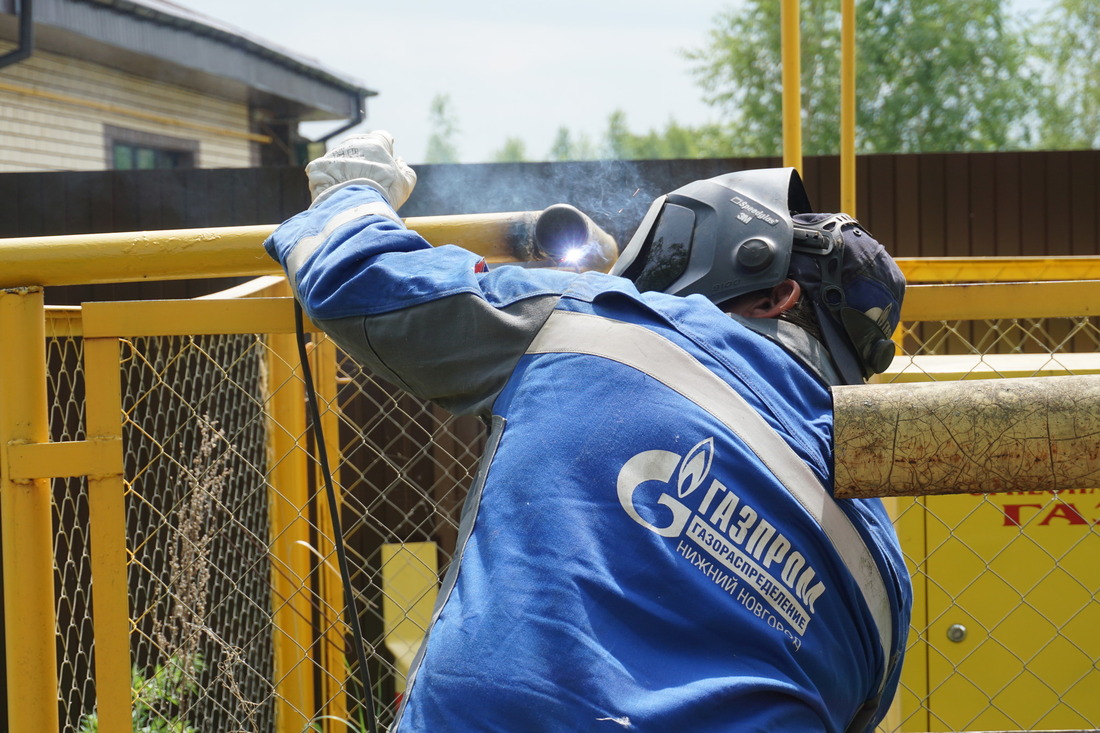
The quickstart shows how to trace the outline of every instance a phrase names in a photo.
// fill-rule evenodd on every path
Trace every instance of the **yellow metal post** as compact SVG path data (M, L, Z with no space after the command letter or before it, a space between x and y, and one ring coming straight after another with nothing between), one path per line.
M345 595L334 544L335 534L320 466L315 466L318 554L325 559L319 571L319 581L322 639L321 644L322 686L326 717L325 730L333 733L347 729L348 709L346 691L349 661L345 644L347 629L344 615ZM332 471L338 517L342 509L342 496L338 479L340 459L339 442L339 416L337 409L336 347L330 339L322 338L312 350L311 361L328 462Z
M59 730L56 655L51 482L43 478L13 478L8 448L22 444L39 444L48 442L44 299L42 287L27 287L0 291L0 329L10 356L0 360L0 474L0 519L2 523L8 712L7 730L13 733L37 733Z
M85 339L84 347L86 394L87 438L113 448L107 456L113 465L88 477L89 527L93 584L93 618L96 655L95 661L97 710L100 732L105 733L123 733L132 729L131 712L131 661L129 643L129 606L127 565L125 491L123 472L119 343L117 338Z
M841 0L841 46L840 127L841 211L856 218L856 194L855 181L856 177L855 154L856 106L855 21L855 0Z
M309 547L307 464L304 447L305 407L302 383L295 369L298 359L293 335L281 334L268 336L269 355L267 361L267 402L269 449L271 586L276 705L276 730L280 733L298 733L307 727L316 711L310 650L312 646L312 614L308 582L311 566Z
M802 135L801 124L799 0L782 0L781 12L782 99L783 165L802 171Z

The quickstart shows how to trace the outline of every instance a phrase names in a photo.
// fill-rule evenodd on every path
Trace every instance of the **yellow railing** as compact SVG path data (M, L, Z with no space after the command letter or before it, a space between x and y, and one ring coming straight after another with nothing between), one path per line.
M331 529L310 454L289 292L260 246L270 227L0 240L0 326L10 358L0 361L0 478L9 731L130 731L141 714L184 729L355 730L358 713L345 658L342 589L332 556ZM452 547L458 505L477 453L480 431L375 383L311 328L316 378L341 506L375 654L380 659L375 694L385 722L402 687L408 647L434 585L418 591L412 578L433 578ZM911 281L899 337L903 352L886 379L950 379L1028 374L1098 372L1100 258L990 259L902 260ZM919 596L909 660L890 730L948 730L995 719L1001 727L1083 727L1100 709L1074 684L1027 722L1026 702L996 702L1010 683L987 694L985 708L970 711L954 674L943 670L939 624L928 609L951 601L926 563L936 556L927 501L896 500L894 507ZM242 275L259 279L216 296L192 300L84 304L82 308L47 308L41 286ZM529 257L530 213L410 220L432 243L458 242L498 262ZM1087 653L1099 654L1095 597L1055 638ZM1039 508L996 511L1056 513L1053 522L1080 529L1056 498L1044 497ZM1097 534L1092 528L1058 558L1075 565L1080 551L1096 551ZM155 699L166 684L187 703Z

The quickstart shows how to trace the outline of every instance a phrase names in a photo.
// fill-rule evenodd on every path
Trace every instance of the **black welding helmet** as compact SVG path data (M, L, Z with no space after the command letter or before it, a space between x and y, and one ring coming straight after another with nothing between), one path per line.
M676 295L700 294L717 304L746 293L773 287L790 276L799 281L818 315L826 345L844 381L852 385L885 368L894 353L890 333L897 324L905 280L883 248L848 216L811 215L812 207L797 171L793 167L742 171L694 182L655 200L610 273L632 280L640 291L660 291Z
M794 230L791 214L811 212L809 200L797 171L791 168L740 171L691 183L655 200L610 272L631 279L641 291L660 291L676 295L702 294L715 303L781 283L788 275Z

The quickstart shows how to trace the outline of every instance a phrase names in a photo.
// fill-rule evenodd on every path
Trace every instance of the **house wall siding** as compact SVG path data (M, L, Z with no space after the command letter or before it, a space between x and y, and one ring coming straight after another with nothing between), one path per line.
M253 165L253 149L256 143L249 139L249 112L247 104L206 95L196 91L49 52L37 51L27 60L0 70L0 172L73 170L80 171L109 169L105 145L104 124L198 142L197 168L238 168ZM0 54L14 47L10 43L0 43ZM148 119L149 114L166 119Z

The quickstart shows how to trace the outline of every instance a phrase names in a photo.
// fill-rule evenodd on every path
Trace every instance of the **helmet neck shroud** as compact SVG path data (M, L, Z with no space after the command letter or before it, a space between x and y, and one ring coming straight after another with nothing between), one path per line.
M843 232L845 227L859 227L858 221L845 214L835 214L817 222L797 221L794 229L793 252L812 256L801 261L791 274L802 281L805 296L813 307L825 342L845 382L851 384L857 384L889 367L895 353L895 346L886 327L890 313L888 305L882 322L849 305L844 285L842 281L845 261L845 240Z

